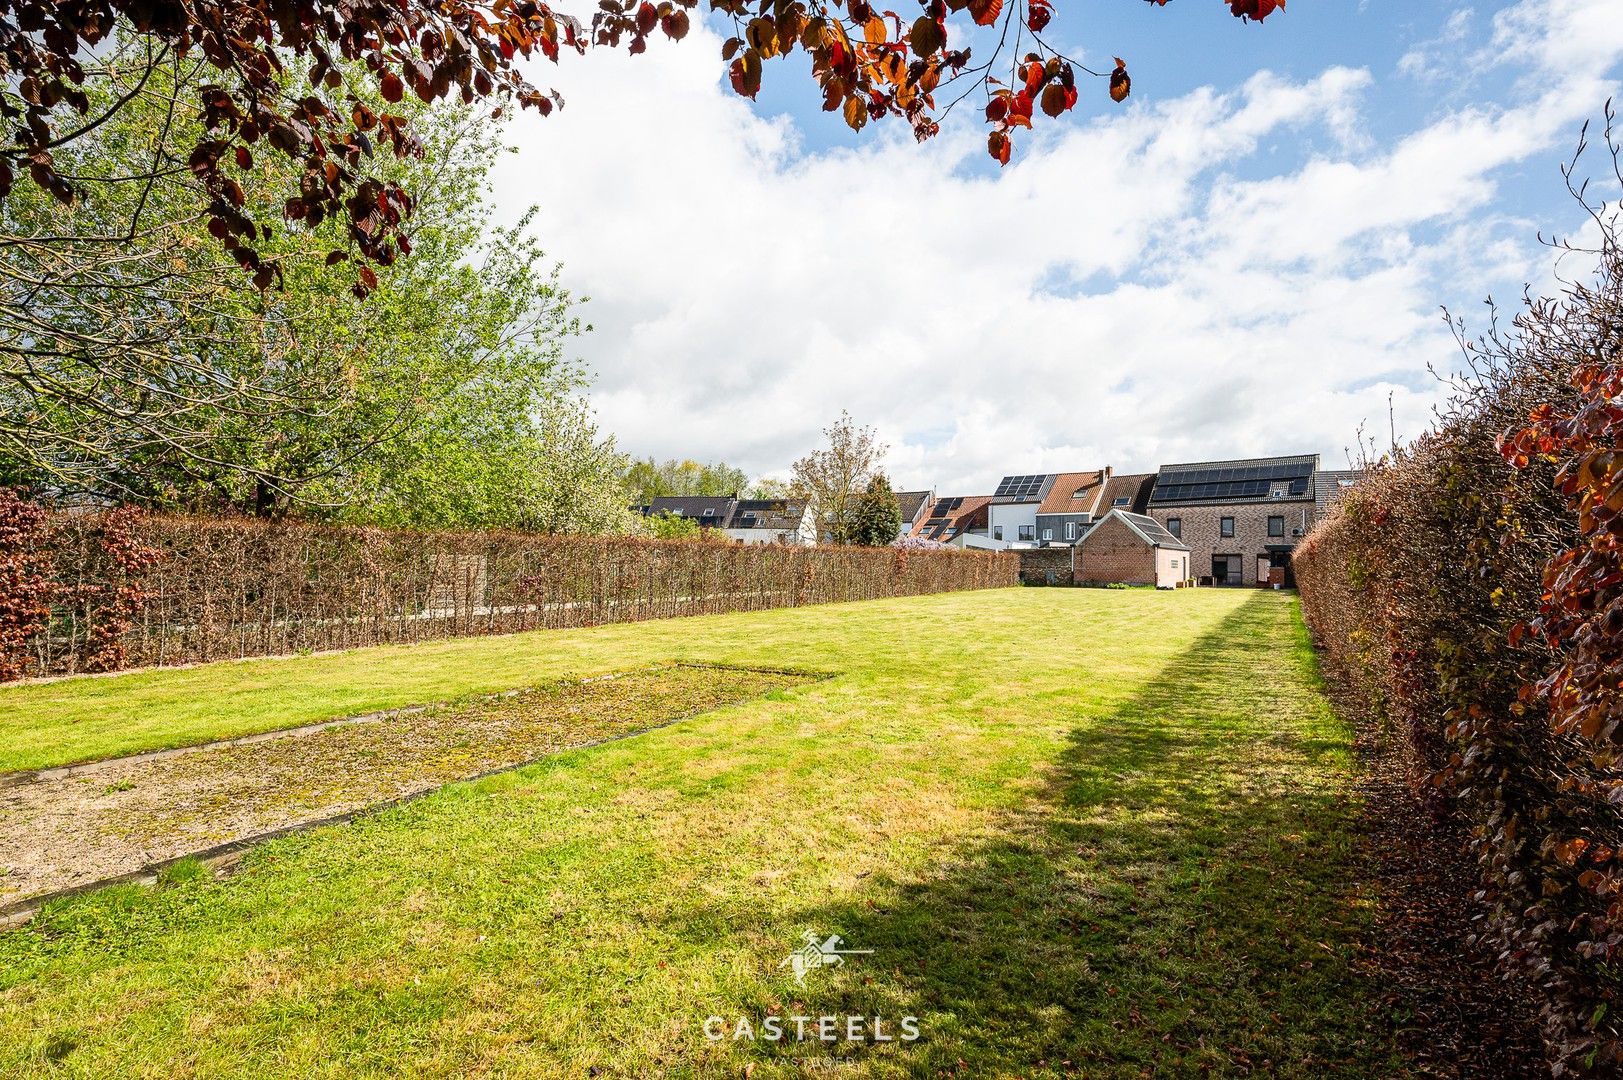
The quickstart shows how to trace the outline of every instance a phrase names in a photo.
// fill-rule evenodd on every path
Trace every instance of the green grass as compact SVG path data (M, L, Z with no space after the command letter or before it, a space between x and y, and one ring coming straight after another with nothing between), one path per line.
M1376 994L1352 963L1369 924L1351 853L1348 738L1324 702L1292 597L1264 592L1035 590L989 592L636 625L133 676L125 702L112 679L27 688L55 731L27 752L48 757L76 725L93 725L104 749L125 738L96 703L121 700L141 738L163 742L166 702L195 739L208 725L205 695L245 730L404 701L680 658L836 670L839 676L441 793L366 820L261 846L223 883L199 875L152 890L117 888L54 905L24 929L0 936L0 1075L609 1076L805 1076L818 1064L851 1076L1397 1076ZM811 1015L916 1016L922 1037L913 1043L713 1043L702 1032L706 1016L763 1018ZM796 983L779 964L809 928L876 951Z

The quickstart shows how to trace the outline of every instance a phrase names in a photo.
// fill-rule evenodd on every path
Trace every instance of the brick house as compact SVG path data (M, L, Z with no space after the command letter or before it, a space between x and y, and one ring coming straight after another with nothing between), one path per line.
M1148 514L1164 529L1190 548L1190 575L1206 585L1294 585L1290 553L1316 520L1315 481L1320 457L1313 454L1162 466L1149 497Z
M1126 497L1128 509L1143 509L1138 503L1138 489L1150 476L1126 477L1124 483L1117 483L1111 467L1099 470L1048 474L1009 475L1002 478L988 506L988 531L990 540L1018 548L1074 544L1090 526L1111 508L1112 501Z
M1035 534L1038 545L1074 544L1101 513L1100 504L1112 472L1107 468L1098 471L1056 474L1047 494L1039 505L1034 516Z
M1168 532L1154 518L1115 507L1091 526L1073 549L1073 579L1078 583L1096 584L1115 583L1175 588L1190 575L1190 547Z

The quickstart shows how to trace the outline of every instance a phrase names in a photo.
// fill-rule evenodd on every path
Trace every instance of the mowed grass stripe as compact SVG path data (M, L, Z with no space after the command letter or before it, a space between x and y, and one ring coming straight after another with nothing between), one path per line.
M657 621L389 646L296 657L240 661L0 686L0 773L44 768L196 744L377 711L488 694L552 679L590 677L635 667L685 662L798 667L793 658L844 656L836 641L847 618L859 636L878 625L946 626L982 605L976 598L1017 593L1017 589Z
M678 643L692 657L841 671L837 678L721 710L632 740L563 754L510 775L459 785L357 825L276 842L251 854L237 878L147 891L116 889L59 906L0 941L0 1073L262 1075L740 1076L806 1076L796 1056L844 1060L846 1075L1103 1076L1175 1075L1390 1076L1403 1072L1387 1047L1378 995L1352 964L1369 921L1348 848L1352 813L1346 736L1321 696L1292 597L1265 593L1012 591L794 611ZM917 1015L922 1039L875 1046L709 1041L704 1018L771 1014ZM673 644L668 625L580 632L558 646L574 665L644 662ZM810 928L876 951L797 986L779 963Z

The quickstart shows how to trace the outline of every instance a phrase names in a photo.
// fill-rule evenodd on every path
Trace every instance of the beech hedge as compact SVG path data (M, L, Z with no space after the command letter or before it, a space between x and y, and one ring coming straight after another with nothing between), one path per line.
M806 547L539 535L510 532L415 531L231 519L149 516L126 508L104 513L49 513L0 488L0 667L0 679L359 647L380 644L1009 586L1018 582L1018 560L1013 554L839 547Z
M1466 345L1467 368L1432 432L1373 469L1306 538L1293 557L1304 610L1335 697L1354 715L1401 740L1420 801L1415 828L1429 828L1428 815L1464 824L1481 877L1464 887L1480 935L1505 978L1525 980L1540 1002L1553 1074L1623 1075L1623 1034L1618 1015L1623 935L1623 731L1623 356L1623 271L1613 219L1596 218L1604 223L1599 273L1553 299L1528 299L1510 326Z

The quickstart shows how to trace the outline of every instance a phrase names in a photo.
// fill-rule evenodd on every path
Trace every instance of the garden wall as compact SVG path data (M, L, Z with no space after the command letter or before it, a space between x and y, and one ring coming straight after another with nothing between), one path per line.
M505 532L427 532L140 515L127 511L82 515L44 514L8 495L0 511L0 584L15 578L17 602L0 607L0 677L55 674L358 647L379 644L1008 586L1018 583L1018 558L1004 553L736 545L707 542L546 536Z

